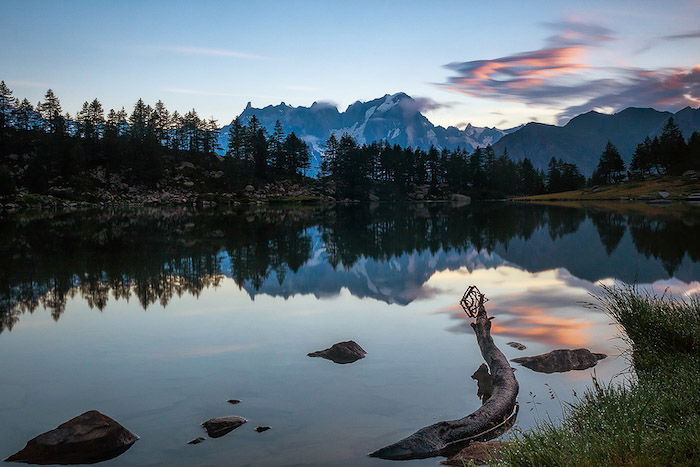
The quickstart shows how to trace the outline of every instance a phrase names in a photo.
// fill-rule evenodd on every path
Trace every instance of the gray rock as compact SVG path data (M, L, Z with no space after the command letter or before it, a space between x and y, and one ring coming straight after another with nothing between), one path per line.
M466 204L471 202L471 198L468 196L460 194L451 194L450 197L450 201L460 204Z
M369 196L368 195L370 201L376 202L380 200L380 198L376 195L372 193L370 193Z
M267 426L259 426L255 428L255 430L256 432L261 433L263 432L271 429L271 427Z
M658 197L662 199L666 199L670 197L670 193L666 191L659 191L658 193Z
M198 437L188 442L187 444L191 444L193 445L198 444L206 440L202 437Z
M227 417L213 418L204 422L202 425L207 432L208 436L212 438L218 438L223 436L234 430L247 422L247 420L241 417L233 416Z
M545 373L564 372L575 370L581 370L590 368L596 365L598 361L607 357L607 355L599 353L592 353L590 350L581 348L572 350L566 349L554 350L548 353L534 356L515 358L510 361L518 363L534 371Z
M324 350L312 352L307 355L310 357L319 357L327 359L340 364L352 363L363 358L367 352L354 341L346 341L335 344L329 348Z
M140 438L109 417L95 410L90 410L60 425L56 428L40 435L29 441L23 449L5 460L9 462L19 462L44 465L53 464L91 464L115 458L130 448Z
M524 345L520 343L513 341L509 342L506 344L518 350L525 350L527 347Z
M255 191L255 188L251 185L246 185L244 189L246 192L251 193Z
M233 404L238 404L242 401L235 399L231 399L227 401L228 403Z

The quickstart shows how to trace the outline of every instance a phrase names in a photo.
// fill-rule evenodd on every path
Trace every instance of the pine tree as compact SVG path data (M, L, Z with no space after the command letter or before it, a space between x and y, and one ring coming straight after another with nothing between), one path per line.
M159 143L167 147L170 145L168 128L170 121L170 115L163 102L159 100L156 103L150 118L150 125L153 130L154 136Z
M184 140L184 146L189 153L194 153L200 151L203 145L202 122L195 109L192 109L183 116L182 121L182 128Z
M149 122L150 118L149 109L141 98L139 99L134 106L132 113L129 118L130 128L130 135L132 139L143 144L146 140Z
M547 191L551 193L555 192L560 191L561 183L561 174L560 165L554 157L552 157L549 162L548 166L547 175Z
M426 167L428 172L428 176L430 187L431 192L434 192L442 179L441 167L439 161L441 159L438 151L432 144L426 156Z
M293 132L285 138L282 149L284 164L281 168L283 171L290 175L297 176L304 175L305 171L309 165L309 152L308 145Z
M331 134L327 140L325 144L325 148L322 155L321 170L320 174L323 176L331 176L336 170L337 157L338 147L338 141L335 135Z
M612 184L619 183L624 177L625 165L617 149L612 143L611 141L608 141L604 150L599 160L597 167L592 176L592 183L597 184Z
M283 171L288 162L285 159L286 153L285 148L286 138L283 130L280 121L276 120L273 132L270 136L269 141L270 156L273 166L278 170Z
M60 102L51 89L48 89L43 100L45 101L38 104L37 109L42 117L45 130L49 133L63 135L66 131L66 119L63 117Z
M685 141L679 128L671 116L665 125L659 138L659 154L660 164L663 168L665 173L670 174L679 174L683 172L687 166L687 149Z
M630 165L630 172L635 175L642 176L642 177L648 175L654 165L654 157L652 140L647 136L644 141L636 146Z
M229 138L227 151L226 155L237 160L243 160L245 151L245 140L246 128L242 125L239 117L237 116L233 121L229 127Z
M183 148L183 144L184 138L182 127L182 118L180 114L175 110L170 117L170 120L168 125L168 129L170 144L170 149L175 150L179 150Z
M203 132L203 151L209 154L215 154L219 148L218 143L219 133L219 129L218 124L216 120L212 118L208 120L202 120Z
M79 136L85 139L94 146L99 138L103 135L105 122L103 109L101 103L95 98L91 103L85 102L84 103L81 110L77 115L78 135Z
M31 103L25 98L20 103L15 110L13 119L16 127L20 130L27 131L35 129L38 123L37 118L37 113Z
M12 126L13 124L13 112L16 106L16 99L12 96L12 92L7 86L4 81L0 81L0 129Z
M694 131L691 135L688 141L687 147L688 151L688 163L689 167L696 170L700 170L700 132Z

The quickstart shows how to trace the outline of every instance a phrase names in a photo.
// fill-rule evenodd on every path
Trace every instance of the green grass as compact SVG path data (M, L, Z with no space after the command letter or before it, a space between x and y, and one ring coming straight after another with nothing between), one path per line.
M667 191L670 195L670 199L682 199L690 194L700 192L700 178L688 179L678 176L660 176L652 179L641 181L630 181L614 185L600 186L596 191L586 188L564 192L518 197L513 199L524 201L533 201L556 200L560 201L589 200L608 200L658 198L658 191Z
M681 300L668 297L643 294L631 287L605 288L598 304L623 328L631 351L630 359L635 368L625 384L594 382L593 386L575 403L566 407L565 417L561 424L543 423L536 430L516 435L516 441L499 453L500 463L507 465L530 466L618 465L623 466L700 465L700 302L696 299Z

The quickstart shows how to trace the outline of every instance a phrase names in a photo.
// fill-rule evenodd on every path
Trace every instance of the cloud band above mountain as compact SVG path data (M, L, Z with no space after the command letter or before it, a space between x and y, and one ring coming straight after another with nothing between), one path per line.
M547 46L537 50L518 53L494 59L450 63L444 66L456 73L440 86L472 96L519 102L531 105L543 105L562 108L557 116L561 124L579 113L594 109L607 108L615 111L630 106L676 109L689 105L696 106L700 103L700 67L648 69L594 66L587 62L587 52L613 39L611 30L601 26L573 21L545 24L557 32L547 39ZM693 38L693 33L676 38Z

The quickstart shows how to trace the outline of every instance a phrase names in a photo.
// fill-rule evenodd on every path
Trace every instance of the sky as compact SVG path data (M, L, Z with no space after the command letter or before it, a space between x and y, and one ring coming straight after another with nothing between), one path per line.
M316 101L333 102L343 111L349 104L403 91L419 99L427 117L435 124L510 127L531 121L562 124L575 115L591 110L614 112L633 105L675 111L687 106L700 107L700 0L642 1L408 1L203 1L61 1L3 0L0 6L0 76L18 97L36 103L50 87L60 97L64 110L74 114L86 100L99 99L106 108L131 108L139 97L152 104L161 99L169 109L184 112L194 107L202 117L214 117L222 126L242 111L249 100L256 107L281 103L307 106Z

